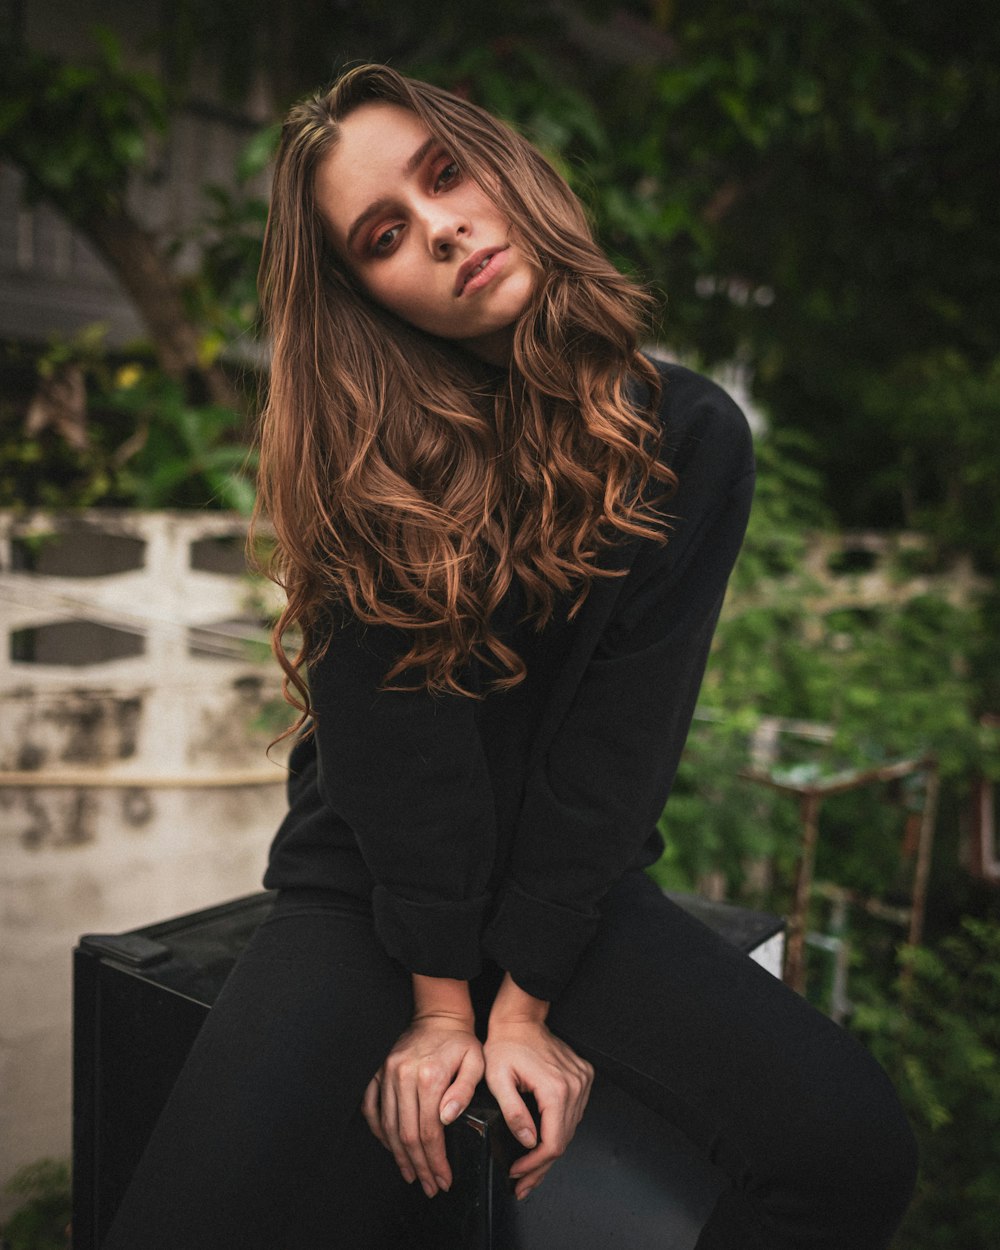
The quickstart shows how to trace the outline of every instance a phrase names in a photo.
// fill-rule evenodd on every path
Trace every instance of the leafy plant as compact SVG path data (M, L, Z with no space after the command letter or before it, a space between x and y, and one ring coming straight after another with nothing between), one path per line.
M234 185L211 184L202 188L206 207L200 218L185 235L173 241L168 252L175 257L185 245L193 245L200 260L197 270L185 279L185 295L193 320L204 328L200 347L202 358L206 363L227 349L253 356L257 353L259 310L256 282L268 209L267 200L260 190L260 180L275 151L281 126L274 124L258 130L243 147L236 162Z
M180 385L156 373L140 371L134 378L122 379L102 397L107 409L130 415L136 428L130 442L134 450L122 458L121 477L136 506L147 509L216 504L248 513L253 507L254 489L245 472L253 465L253 456L239 439L243 420L230 409L208 404L194 405L187 402Z
M112 31L102 27L94 30L90 61L70 62L5 41L1 55L6 87L0 113L0 152L26 171L29 192L35 199L57 197L63 211L76 221L95 208L103 212L123 206L131 173L148 165L152 155L151 137L163 134L167 124L166 96L160 81L153 75L125 65L121 44Z
M35 395L29 400L0 399L0 506L30 508L109 506L170 507L224 507L248 513L253 503L253 457L247 445L246 419L229 407L189 402L181 386L141 356L116 360L103 350L99 332L92 328L73 340L57 340L34 361L22 349L9 352L8 374L20 374L19 388ZM72 377L72 404L58 391L59 383Z
M832 728L828 742L783 750L781 760L790 778L805 779L935 752L945 780L958 786L971 769L990 768L990 747L978 718L982 708L980 651L986 631L986 604L958 607L931 593L882 608L819 610L818 588L803 566L811 525L825 519L801 443L767 437L760 445L758 494L750 528L711 655L694 728L662 821L668 848L656 873L673 886L692 888L709 873L722 873L734 895L742 889L749 862L770 859L777 892L762 900L780 911L786 905L801 827L794 797L772 792L739 777L750 764L754 732L764 716L821 723ZM819 875L866 892L891 892L899 869L899 845L908 811L919 807L921 797L880 787L824 802Z
M66 1250L69 1245L68 1228L71 1216L71 1194L69 1162L47 1158L38 1161L19 1170L5 1187L9 1195L25 1199L3 1226L3 1243L6 1250Z
M1000 1042L1000 922L965 917L958 930L932 948L907 948L901 954L902 978L893 996L862 983L854 993L857 1005L851 1025L893 1077L919 1141L922 1171L917 1195L896 1244L900 1250L979 1250L994 1243L1000 1223Z

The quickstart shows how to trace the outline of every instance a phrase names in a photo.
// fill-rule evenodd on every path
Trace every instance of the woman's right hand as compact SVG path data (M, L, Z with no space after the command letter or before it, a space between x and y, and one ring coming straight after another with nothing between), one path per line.
M450 1188L452 1177L445 1150L443 1126L457 1118L469 1103L485 1069L482 1046L474 1032L472 1020L451 1015L419 1014L397 1042L368 1086L362 1102L362 1112L375 1137L392 1152L405 1180L410 1183L417 1177L428 1197Z

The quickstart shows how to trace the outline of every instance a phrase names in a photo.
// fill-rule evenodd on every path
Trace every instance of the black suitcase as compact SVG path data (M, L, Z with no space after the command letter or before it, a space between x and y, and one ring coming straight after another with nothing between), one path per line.
M238 955L271 907L272 895L262 893L122 934L83 936L74 954L73 1250L98 1250L157 1118L205 1016ZM597 1078L585 1116L568 1151L533 1195L521 1204L512 1199L506 1170L520 1149L507 1130L489 1093L483 1089L463 1117L447 1130L449 1158L455 1175L452 1190L421 1206L419 1221L409 1216L399 1250L690 1250L725 1181L683 1136L619 1088ZM675 894L672 898L749 953L784 927L777 917Z

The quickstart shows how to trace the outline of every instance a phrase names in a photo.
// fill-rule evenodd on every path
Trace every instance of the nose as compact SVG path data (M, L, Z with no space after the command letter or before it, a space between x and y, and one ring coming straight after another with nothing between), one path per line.
M454 245L471 233L471 225L467 218L456 206L435 200L430 202L425 211L425 225L428 247L435 259L446 259L451 255Z

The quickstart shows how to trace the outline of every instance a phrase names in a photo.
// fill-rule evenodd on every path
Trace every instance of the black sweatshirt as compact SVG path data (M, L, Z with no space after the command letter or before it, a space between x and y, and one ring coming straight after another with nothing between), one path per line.
M753 491L753 452L747 423L734 402L716 385L679 366L661 366L664 456L678 475L679 487L666 505L673 527L667 545L629 537L601 555L602 566L628 569L623 577L597 578L576 618L566 620L572 596L560 598L555 615L542 631L520 620L525 604L516 584L494 617L494 628L525 660L528 676L518 687L477 700L458 695L378 690L381 678L409 644L400 630L351 622L339 629L309 677L318 730L290 755L289 810L272 845L265 887L308 887L337 892L349 906L371 906L380 938L389 954L411 972L463 979L475 977L485 956L500 965L528 993L549 1001L559 996L596 928L603 896L627 868L652 864L663 848L655 826L668 796L685 741L728 577L742 541ZM473 664L467 675L474 682L489 680Z

